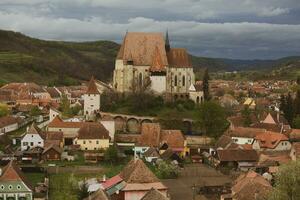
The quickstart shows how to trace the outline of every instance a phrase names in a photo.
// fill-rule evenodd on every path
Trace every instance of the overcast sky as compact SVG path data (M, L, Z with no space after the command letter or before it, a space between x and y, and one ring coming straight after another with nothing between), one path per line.
M247 59L269 59L300 54L300 0L0 0L0 29L12 30L20 32L30 36L42 39L77 41L112 40L120 43L126 31L153 32L165 32L168 28L172 47L185 47L193 54L201 56Z

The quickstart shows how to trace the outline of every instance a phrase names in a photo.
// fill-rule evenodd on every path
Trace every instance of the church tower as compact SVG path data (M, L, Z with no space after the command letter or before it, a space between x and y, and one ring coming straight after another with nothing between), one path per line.
M92 120L100 110L100 93L97 88L94 78L95 77L92 77L89 83L87 91L83 96L84 102L84 115L86 120Z
M168 34L168 30L166 31L165 42L165 49L167 53L169 52L171 48L170 47L169 37Z

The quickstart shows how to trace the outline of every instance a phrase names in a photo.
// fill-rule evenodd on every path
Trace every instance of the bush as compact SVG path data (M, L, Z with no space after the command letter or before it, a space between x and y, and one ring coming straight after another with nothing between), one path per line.
M163 179L177 178L179 174L179 167L177 165L165 162L166 161L163 161L159 162L159 163L157 167L157 171L158 177L162 178Z

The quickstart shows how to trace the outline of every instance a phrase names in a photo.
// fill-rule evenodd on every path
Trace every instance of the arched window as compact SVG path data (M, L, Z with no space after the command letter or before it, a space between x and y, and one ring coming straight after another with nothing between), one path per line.
M142 86L143 84L143 80L142 73L139 73L139 86Z
M185 86L185 76L183 74L182 79L182 86Z
M175 75L175 76L174 80L175 78L174 82L174 86L177 86L177 75Z

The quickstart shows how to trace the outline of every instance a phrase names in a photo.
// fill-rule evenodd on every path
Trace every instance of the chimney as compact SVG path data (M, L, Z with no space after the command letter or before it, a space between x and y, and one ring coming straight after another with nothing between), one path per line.
M27 134L29 130L29 126L27 126L26 130Z
M2 175L2 168L0 168L0 178Z
M277 122L280 123L280 114L281 113L277 112Z
M102 182L106 182L106 175L104 173L102 180Z

